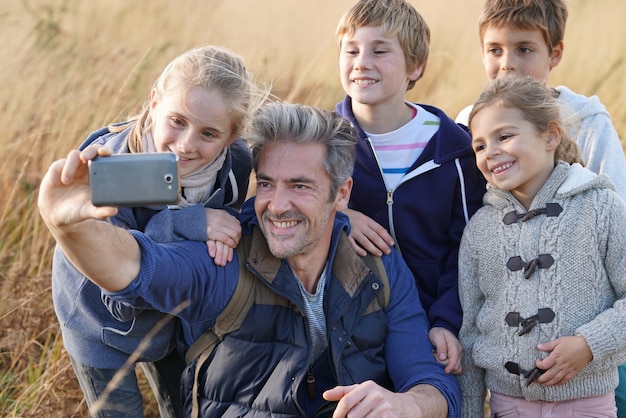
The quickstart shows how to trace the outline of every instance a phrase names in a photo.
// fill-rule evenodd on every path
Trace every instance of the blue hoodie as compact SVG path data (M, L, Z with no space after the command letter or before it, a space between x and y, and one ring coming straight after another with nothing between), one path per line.
M441 110L427 105L418 105L440 118L441 123L438 131L429 141L426 147L395 190L387 190L372 144L365 132L361 129L352 111L351 97L347 97L336 106L337 113L351 122L357 131L356 163L353 176L354 182L349 207L365 214L383 226L391 233L398 249L414 275L422 303L432 327L444 327L457 335L461 325L462 316L458 294L458 251L463 230L469 219L481 205L486 183L476 166L470 137L466 130L455 123Z

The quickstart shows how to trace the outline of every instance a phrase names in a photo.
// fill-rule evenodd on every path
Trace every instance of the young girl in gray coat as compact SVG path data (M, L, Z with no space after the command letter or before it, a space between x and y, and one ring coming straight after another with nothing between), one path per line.
M626 361L626 207L608 177L594 174L582 166L577 145L569 136L552 90L528 78L502 78L491 83L474 104L469 123L478 167L488 182L484 205L472 218L464 231L459 254L459 291L464 315L460 338L465 354L460 377L463 393L463 417L482 417L487 388L491 391L490 405L492 416L576 416L575 412L604 417L616 417L614 391L618 383L617 366Z

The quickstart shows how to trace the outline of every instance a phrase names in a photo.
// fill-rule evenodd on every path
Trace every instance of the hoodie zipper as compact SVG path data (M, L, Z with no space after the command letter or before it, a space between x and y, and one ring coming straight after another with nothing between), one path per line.
M390 231L389 231L396 245L395 246L401 254L401 252L395 232L393 220L393 195L398 186L402 184L402 180L395 189L387 189L387 196L386 201L388 218ZM370 148L370 152L371 152L376 162L383 184L386 189L386 185L382 168L377 155L374 149L374 146L370 137L368 136L366 137Z
M387 204L387 213L390 231L389 231L395 243L396 248L402 255L402 252L396 236L394 224L393 207L394 200L393 196L396 190L405 182L423 173L439 167L440 165L431 160L425 163L413 170L407 173L393 189L387 189L386 206ZM372 154L376 162L383 184L386 189L386 184L384 178L384 174L379 160L374 148L371 138L366 136Z

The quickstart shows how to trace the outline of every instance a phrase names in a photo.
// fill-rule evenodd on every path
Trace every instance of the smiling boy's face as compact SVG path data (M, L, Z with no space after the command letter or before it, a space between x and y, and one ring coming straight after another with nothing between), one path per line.
M511 75L528 76L546 84L550 70L560 63L563 52L563 41L559 42L551 52L540 30L524 30L503 26L490 26L485 29L482 38L482 59L487 77L491 80L497 78Z
M404 54L397 35L389 35L383 32L382 26L368 26L357 28L351 36L344 35L339 53L339 70L341 82L345 91L355 102L370 106L379 106L388 103L399 103L403 104L408 85L411 80L417 80L421 74L422 67L412 70L407 69L407 65Z

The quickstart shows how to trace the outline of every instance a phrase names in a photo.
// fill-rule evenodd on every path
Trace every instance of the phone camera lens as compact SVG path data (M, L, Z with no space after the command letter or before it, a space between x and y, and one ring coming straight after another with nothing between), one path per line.
M167 184L171 184L173 181L174 176L171 174L165 174L164 179Z

